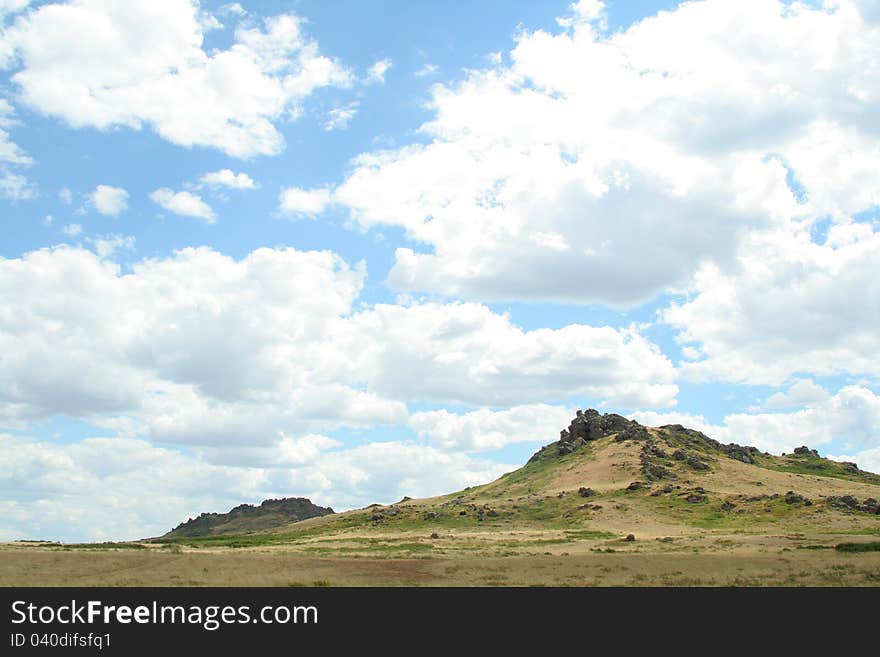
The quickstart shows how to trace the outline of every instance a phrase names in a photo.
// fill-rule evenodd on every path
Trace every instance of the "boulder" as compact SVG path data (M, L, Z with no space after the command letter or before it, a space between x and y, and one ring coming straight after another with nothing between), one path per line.
M874 498L866 498L862 503L860 510L869 513L876 514L880 514L880 503Z
M578 492L579 496L584 497L590 497L596 495L595 491L591 488L587 487L579 487Z
M787 491L784 497L786 503L790 505L794 505L798 506L805 505L809 506L813 503L803 496L792 491Z
M660 479L673 479L677 477L672 471L660 465L652 463L647 463L643 465L642 470L648 480L652 481Z
M858 498L850 494L840 496L830 496L826 498L827 504L833 508L841 510L857 510L860 505Z

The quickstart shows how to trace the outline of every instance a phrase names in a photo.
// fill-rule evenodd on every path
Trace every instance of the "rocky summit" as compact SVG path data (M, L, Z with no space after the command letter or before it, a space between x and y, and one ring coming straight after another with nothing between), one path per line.
M280 499L267 499L257 506L244 504L235 507L227 513L203 513L180 524L162 538L199 537L236 534L270 529L311 518L335 513L332 508L317 506L306 498L282 498Z

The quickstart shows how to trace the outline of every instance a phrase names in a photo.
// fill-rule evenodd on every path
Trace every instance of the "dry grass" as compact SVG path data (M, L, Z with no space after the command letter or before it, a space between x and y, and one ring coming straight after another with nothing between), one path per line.
M614 552L592 551L584 546L556 544L510 556L460 554L425 558L311 557L287 550L261 551L223 549L174 553L156 549L142 550L60 551L44 548L3 547L0 559L0 584L6 586L496 586L874 586L880 584L880 553L846 554L827 549L802 549L808 539L793 540L782 537L773 540L738 542L727 538L712 542L683 540L651 545L615 543Z

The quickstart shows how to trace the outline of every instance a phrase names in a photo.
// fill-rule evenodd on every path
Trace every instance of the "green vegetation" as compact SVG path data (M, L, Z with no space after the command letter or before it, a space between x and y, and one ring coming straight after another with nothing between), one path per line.
M880 476L869 472L859 471L854 471L842 463L833 461L810 454L791 454L781 457L770 457L762 456L757 458L757 466L780 472L813 476L829 477L858 482L874 484L880 484Z
M403 553L420 553L429 552L434 549L434 545L429 543L384 541L376 541L368 539L350 541L357 544L347 546L317 545L304 548L304 552L313 553L334 553L339 554L368 553L372 554Z
M722 499L710 497L706 502L690 503L673 493L656 497L646 496L642 498L652 506L655 512L695 528L715 530L721 529L736 532L752 529L759 525L777 523L786 519L796 513L797 507L785 503L783 498L761 500L753 502L737 501L736 511L726 511L721 508Z
M541 451L529 462L517 470L505 474L495 482L478 488L482 490L490 496L495 498L519 496L543 490L557 472L583 460L595 457L596 444L589 444L582 447L575 452L559 456L553 449L545 449Z
M62 544L54 544L51 546L65 550L87 550L91 549L110 550L139 550L148 549L145 545L138 543L110 542L102 543L84 543Z
M847 543L841 543L835 546L836 551L854 553L871 552L880 551L880 542L874 542L858 543L851 542Z

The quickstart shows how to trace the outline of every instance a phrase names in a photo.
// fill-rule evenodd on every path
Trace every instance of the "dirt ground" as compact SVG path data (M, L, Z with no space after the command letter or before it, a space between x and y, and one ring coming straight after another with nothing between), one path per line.
M131 550L66 550L57 548L9 545L0 547L0 586L285 586L880 586L880 552L842 553L829 546L840 537L766 537L752 539L715 537L706 540L682 539L664 543L616 542L614 549L593 541L554 545L506 556L483 554L422 555L408 558L381 557L353 554L344 557L310 556L284 549L220 549L171 552L155 549Z

